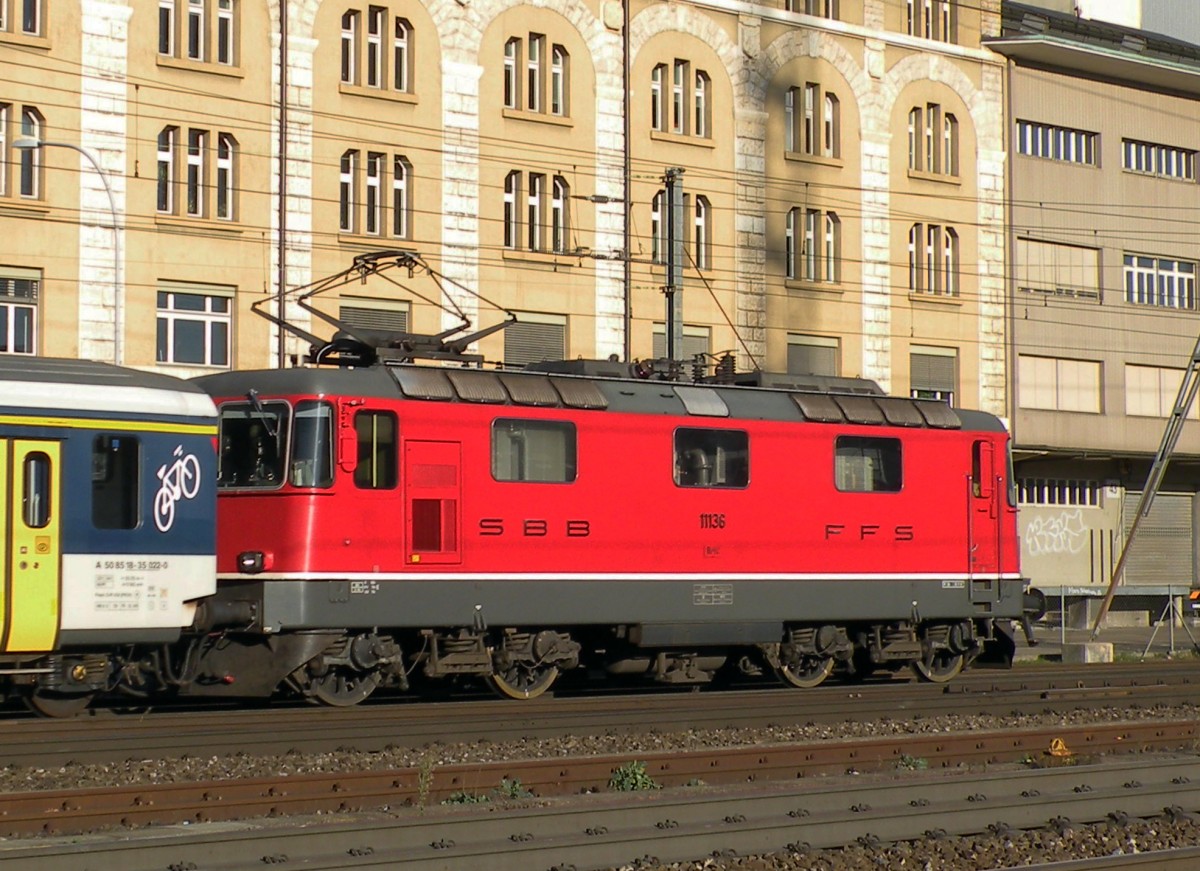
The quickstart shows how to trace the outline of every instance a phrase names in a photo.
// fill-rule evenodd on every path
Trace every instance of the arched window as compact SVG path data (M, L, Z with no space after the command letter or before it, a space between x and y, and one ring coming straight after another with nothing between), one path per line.
M206 214L205 191L207 184L206 173L207 153L209 146L208 131L190 128L187 135L186 172L186 209L189 216L201 217Z
M557 116L565 116L569 114L569 57L565 49L560 45L555 44L552 50L550 91L550 113Z
M545 37L540 34L530 34L528 45L527 70L526 103L525 109L531 112L542 112L542 96L543 84L542 61L544 53Z
M795 279L797 274L797 218L798 208L791 208L786 215L785 238L785 275L787 279Z
M372 235L380 234L382 226L383 201L383 191L382 186L385 154L373 152L368 152L366 160L365 221L365 233Z
M401 155L395 155L393 161L392 196L392 235L397 238L410 238L410 230L411 190L410 186L411 166L406 158Z
M651 203L651 225L652 263L661 264L665 262L667 249L665 208L666 200L665 191L660 190L653 197Z
M20 149L19 168L19 196L37 200L41 195L41 148ZM37 110L26 107L21 112L21 135L42 141L43 120Z
M659 64L652 69L650 90L651 100L651 128L658 131L665 131L663 92L663 86L666 64Z
M505 43L504 54L504 107L512 109L519 108L520 98L520 88L518 70L518 59L520 52L521 39L513 37Z
M237 143L233 136L227 133L220 133L217 138L216 217L222 220L230 220L234 219L236 181L235 172L237 149Z
M711 211L709 202L705 196L696 196L693 258L697 269L708 269L711 264L711 248L710 227Z
M694 94L694 118L693 135L707 139L710 134L709 103L710 79L704 71L697 71L695 75Z
M411 92L411 65L412 61L411 46L412 27L409 21L398 16L395 20L393 43L393 82L395 90L401 92Z
M823 268L822 280L829 283L837 283L840 278L840 246L841 242L840 221L836 213L827 212L824 217L824 230L822 258Z
M797 88L787 88L784 97L784 135L786 152L795 152L797 143L796 94Z
M166 126L160 132L157 139L157 209L159 213L173 214L175 210L175 153L178 130L176 126Z
M356 178L358 170L359 151L355 150L346 150L340 158L339 213L339 227L342 232L353 233L356 229Z
M357 35L359 23L359 12L350 9L342 15L341 24L341 82L348 84L357 84L358 77L357 68Z
M506 248L518 248L520 244L520 234L518 212L518 203L520 195L520 172L512 171L505 177L504 194L504 244Z
M822 156L834 158L840 157L840 105L836 96L827 92L824 97L823 116L823 131Z
M569 227L568 219L569 187L565 179L560 176L555 176L553 180L553 187L551 209L551 243L553 251L561 253L568 249Z

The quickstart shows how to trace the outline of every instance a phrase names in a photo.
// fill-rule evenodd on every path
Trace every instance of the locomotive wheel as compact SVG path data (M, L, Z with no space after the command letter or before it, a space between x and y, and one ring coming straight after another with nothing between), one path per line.
M371 695L381 682L381 676L378 671L363 672L340 666L329 669L323 676L311 678L306 694L313 703L336 707L350 707L358 704Z
M946 683L958 675L963 669L965 662L964 655L960 653L956 654L944 649L936 651L933 655L932 661L928 663L923 659L913 661L912 666L915 673L924 680L935 683Z
M91 692L77 693L60 693L35 687L25 697L25 702L29 709L42 716L50 718L72 718L86 710L96 694Z
M806 689L818 686L832 673L834 666L833 657L803 656L798 667L782 664L775 671L782 681L794 687Z
M559 669L555 666L529 666L515 664L502 672L495 671L486 679L494 691L502 697L519 700L527 700L539 697L551 687L559 675Z

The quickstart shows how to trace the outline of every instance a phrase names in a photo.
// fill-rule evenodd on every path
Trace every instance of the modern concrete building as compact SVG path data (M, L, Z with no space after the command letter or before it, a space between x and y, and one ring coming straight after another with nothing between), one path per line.
M1200 204L1196 172L1196 140L1200 110L1200 46L1044 8L1053 4L1005 3L1003 35L986 43L1007 59L1010 325L1011 418L1020 484L1023 569L1045 590L1069 599L1098 594L1108 584L1200 329L1197 307L1195 215ZM1196 492L1200 478L1200 427L1187 423L1163 489L1132 548L1123 595L1187 591L1195 579Z
M1003 61L981 44L1000 33L999 0L793 0L758 3L735 0L433 0L252 2L247 0L80 1L0 0L0 347L6 352L89 357L189 375L217 368L289 364L304 348L280 343L249 306L348 267L354 255L383 248L411 247L451 280L447 290L480 328L515 310L520 323L479 343L487 359L517 364L544 356L649 357L662 348L665 233L663 175L681 167L686 204L685 351L736 352L740 368L866 376L899 393L912 391L1003 413L1006 397ZM438 331L455 319L397 286L372 283L332 295L323 305L357 323ZM31 138L83 148L24 148Z

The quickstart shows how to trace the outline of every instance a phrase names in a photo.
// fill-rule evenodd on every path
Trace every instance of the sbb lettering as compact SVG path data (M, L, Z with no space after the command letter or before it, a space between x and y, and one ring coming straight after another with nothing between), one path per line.
M526 519L519 522L520 536L534 538L547 537L554 534L554 529L549 521L542 519ZM503 518L481 518L478 524L478 531L480 536L494 537L509 534L509 528ZM566 537L577 538L585 538L590 536L590 521L578 519L566 521L562 528Z

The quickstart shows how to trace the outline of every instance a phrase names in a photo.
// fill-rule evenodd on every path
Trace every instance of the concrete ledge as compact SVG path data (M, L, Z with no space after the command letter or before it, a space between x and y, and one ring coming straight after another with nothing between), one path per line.
M1069 643L1062 646L1062 663L1112 663L1114 659L1113 644L1106 642L1089 642L1087 643Z

